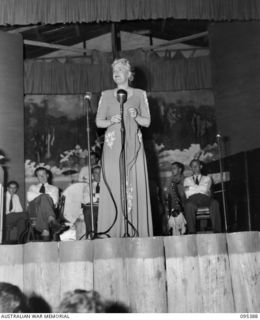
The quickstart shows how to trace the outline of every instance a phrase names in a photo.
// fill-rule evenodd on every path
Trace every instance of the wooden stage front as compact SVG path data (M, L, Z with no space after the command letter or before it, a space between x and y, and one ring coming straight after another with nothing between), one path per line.
M0 281L10 282L17 285L26 292L34 291L43 296L53 307L57 306L64 292L78 288L90 290L95 289L105 298L122 301L131 307L133 312L183 312L187 313L196 312L219 312L260 313L260 232L241 232L225 234L204 234L148 238L130 238L90 240L67 242L36 242L23 245L0 245Z

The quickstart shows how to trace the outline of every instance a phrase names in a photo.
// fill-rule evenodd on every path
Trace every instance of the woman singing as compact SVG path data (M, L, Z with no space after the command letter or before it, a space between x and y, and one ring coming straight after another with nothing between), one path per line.
M123 58L114 61L112 65L113 75L113 79L117 86L115 89L103 91L99 103L96 119L97 127L106 129L102 160L102 169L99 210L98 219L98 232L108 234L112 237L123 237L125 235L125 219L120 188L120 164L122 144L121 143L121 125L120 104L117 99L117 90L122 89L127 92L127 99L123 106L124 121L125 127L125 158L126 180L127 210L127 216L128 233L131 237L136 236L143 237L152 236L153 232L148 180L146 160L144 150L140 126L148 127L150 124L150 115L146 92L142 90L133 88L129 86L129 82L133 80L133 76L130 65L128 60Z

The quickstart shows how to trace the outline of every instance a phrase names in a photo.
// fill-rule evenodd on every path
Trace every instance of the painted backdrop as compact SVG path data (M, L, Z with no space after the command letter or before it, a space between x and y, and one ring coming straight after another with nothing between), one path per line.
M207 161L216 160L216 121L213 95L211 90L194 90L192 91L166 92L158 92L148 94L152 120L150 128L143 130L150 180L159 180L163 185L170 172L170 162L179 161L185 164L187 168L190 161L195 157ZM77 180L77 173L86 162L87 148L86 123L86 106L82 95L26 95L25 100L25 169L27 182L31 179L35 168L40 164L50 168L56 180L64 181L63 188L73 180ZM100 94L96 94L92 97L90 113L91 148L100 153L102 146L102 130L97 130L94 119Z

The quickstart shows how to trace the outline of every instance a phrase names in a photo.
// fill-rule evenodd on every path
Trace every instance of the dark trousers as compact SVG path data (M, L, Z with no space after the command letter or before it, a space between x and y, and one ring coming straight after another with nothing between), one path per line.
M191 233L196 233L196 217L197 209L203 207L209 207L210 217L212 223L212 227L214 232L221 232L221 219L219 207L219 203L215 200L208 196L203 194L195 194L190 197L187 200L184 206L184 210L185 216L187 222L188 232Z
M93 205L94 224L94 230L92 230L92 223L91 208L89 204L82 204L83 212L86 228L86 238L88 238L88 237L91 233L92 232L96 233L97 231L98 210L98 205Z
M49 227L50 217L56 218L53 201L51 197L46 194L42 194L29 203L28 212L29 210L29 216L32 217L36 217L36 229L41 232L44 230L49 230Z
M22 212L11 212L13 213L6 214L5 218L6 224L6 233L5 231L6 237L6 242L9 242L10 240L10 233L13 227L16 227L17 229L17 239L18 243L21 241L22 235L25 231L26 229L28 217L26 213Z

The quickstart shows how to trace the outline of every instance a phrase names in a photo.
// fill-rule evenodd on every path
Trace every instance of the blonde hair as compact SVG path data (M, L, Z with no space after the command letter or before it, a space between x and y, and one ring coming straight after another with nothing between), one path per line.
M112 64L112 69L114 69L116 65L121 64L129 73L129 79L128 77L129 82L132 82L134 78L134 74L132 70L131 71L131 66L129 60L125 58L121 58L119 59L115 59Z
M59 305L58 312L65 313L104 313L105 307L105 301L101 298L100 294L96 291L91 290L89 291L81 289L76 289L73 291L69 291L65 293L62 300Z

